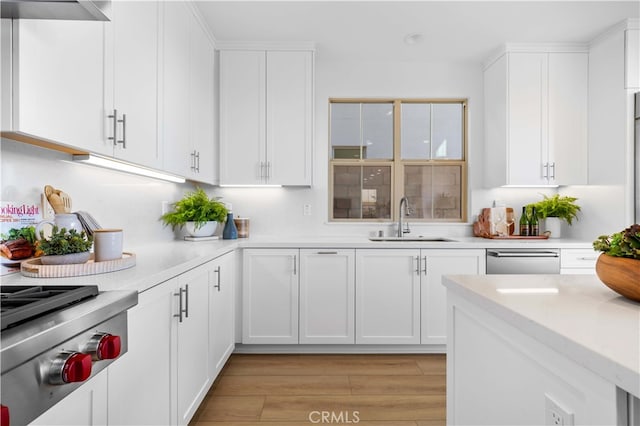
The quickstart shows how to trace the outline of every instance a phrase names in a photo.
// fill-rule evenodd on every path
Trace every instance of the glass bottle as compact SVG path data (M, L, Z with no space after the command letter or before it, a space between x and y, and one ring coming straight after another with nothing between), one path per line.
M519 221L519 234L522 236L529 236L529 221L527 215L526 206L522 206L522 214Z
M530 235L531 236L538 236L539 234L539 224L535 207L532 207L532 213L529 221Z
M238 237L237 227L236 226L233 218L233 214L230 205L228 205L228 212L226 221L225 226L223 230L223 239L237 239Z

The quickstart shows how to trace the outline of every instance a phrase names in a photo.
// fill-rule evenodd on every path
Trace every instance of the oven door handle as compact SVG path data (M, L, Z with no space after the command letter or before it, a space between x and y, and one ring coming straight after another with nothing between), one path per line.
M521 258L519 257L534 258L538 257L541 258L555 258L559 257L559 253L555 251L529 251L531 252L521 251L516 252L514 251L504 251L488 250L487 253L490 256L498 258Z

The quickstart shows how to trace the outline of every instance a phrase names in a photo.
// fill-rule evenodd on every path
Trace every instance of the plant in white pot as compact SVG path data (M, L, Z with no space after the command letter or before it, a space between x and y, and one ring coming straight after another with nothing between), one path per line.
M567 196L562 196L556 194L550 197L543 195L543 200L528 205L529 211L533 206L536 210L536 216L540 219L545 219L545 231L550 232L550 238L561 238L561 221L566 221L568 225L572 225L574 219L578 221L578 212L582 209L575 202L578 198Z
M214 234L217 228L218 223L225 222L227 215L227 210L224 204L216 199L208 197L203 189L199 188L194 191L186 193L182 199L174 203L174 210L166 213L160 217L165 226L170 225L173 230L184 227L189 235L196 237L210 236Z

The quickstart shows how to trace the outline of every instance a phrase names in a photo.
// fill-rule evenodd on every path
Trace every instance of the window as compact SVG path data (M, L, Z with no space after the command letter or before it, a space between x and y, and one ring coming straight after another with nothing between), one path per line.
M358 99L330 99L330 221L386 221L397 220L399 200L404 196L408 197L412 221L435 222L466 222L466 100L429 100L395 99L372 100Z

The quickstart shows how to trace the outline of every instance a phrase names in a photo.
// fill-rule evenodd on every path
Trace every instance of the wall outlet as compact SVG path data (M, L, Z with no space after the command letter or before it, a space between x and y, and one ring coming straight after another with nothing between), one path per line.
M43 192L41 195L42 218L43 220L52 219L54 218L55 213L48 200L45 194Z
M574 426L574 416L572 412L565 408L561 406L553 399L547 394L545 394L545 425L550 426Z
M306 216L311 216L312 208L311 204L305 204L303 207L303 215Z
M168 201L162 201L161 204L161 215L163 215L169 212L170 208L170 202Z

